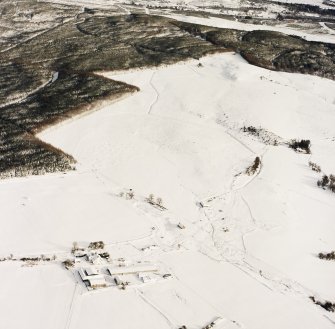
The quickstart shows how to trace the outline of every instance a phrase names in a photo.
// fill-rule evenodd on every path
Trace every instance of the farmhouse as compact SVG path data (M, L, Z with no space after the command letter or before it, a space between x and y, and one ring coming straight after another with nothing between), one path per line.
M95 252L91 252L86 255L87 259L87 261L91 263L92 264L96 265L100 265L104 263L104 261L100 256L99 254Z

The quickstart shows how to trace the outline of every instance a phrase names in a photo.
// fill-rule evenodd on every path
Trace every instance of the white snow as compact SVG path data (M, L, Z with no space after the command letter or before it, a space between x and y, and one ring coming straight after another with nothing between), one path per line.
M0 234L2 256L50 253L62 255L69 250L73 241L86 242L101 240L105 242L112 258L123 257L161 264L171 272L173 278L123 290L109 289L89 293L67 272L58 265L38 265L26 268L7 261L0 264L3 281L0 291L1 305L0 317L3 328L107 328L177 328L182 325L192 328L200 328L221 317L227 327L264 328L333 328L334 315L313 304L308 297L313 295L321 299L335 300L334 278L335 264L317 259L317 252L335 250L334 195L317 187L315 182L321 177L308 167L308 160L317 162L326 173L335 173L335 101L333 81L310 76L273 72L249 65L237 55L231 53L203 58L201 68L193 61L157 69L105 75L140 87L140 92L91 114L41 133L39 137L73 155L79 161L76 172L2 181L0 185L1 229ZM287 140L294 138L307 138L312 140L312 155L296 153L286 145L272 146L263 144L255 137L243 133L239 128L250 125L260 127ZM256 156L262 159L261 171L256 176L248 176L243 173ZM144 200L150 193L162 198L166 211L157 209ZM118 195L129 188L134 188L135 198L129 201ZM24 317L15 317L12 308L25 310ZM184 231L176 227L181 221L185 226ZM205 206L199 209L199 200Z
M108 271L110 274L111 275L115 275L131 273L137 273L142 272L140 273L149 272L155 272L157 271L157 267L155 266L150 266L146 265L148 266L141 266L119 267L107 267Z
M333 31L329 32L327 28L327 34L316 33L312 33L297 29L279 26L273 25L275 26L268 25L250 24L232 20L214 17L205 18L192 16L186 16L178 14L169 14L164 16L172 18L181 21L198 24L216 27L219 28L224 28L240 30L245 31L264 30L281 32L289 35L293 35L298 36L310 41L315 41L324 42L335 43L335 36Z
M231 15L234 8L245 7L250 7L251 11L253 6L254 8L265 7L260 3L246 2L242 0L134 0L79 0L37 0L43 2L48 2L71 5L84 6L105 9L118 8L122 11L120 12L129 14L135 3L138 6L143 7L146 14L150 14L148 7L154 7L158 9L162 7L174 9L175 8L185 8L193 10L198 10L216 13L220 12L224 13L228 10ZM323 0L269 0L274 2L306 4L320 7L326 9L331 9L335 7L326 4ZM257 11L253 11L253 15L266 18L275 18L276 16L272 11L273 8L275 13L278 9L282 11L281 7L275 3L272 5L266 4L268 11L261 12Z

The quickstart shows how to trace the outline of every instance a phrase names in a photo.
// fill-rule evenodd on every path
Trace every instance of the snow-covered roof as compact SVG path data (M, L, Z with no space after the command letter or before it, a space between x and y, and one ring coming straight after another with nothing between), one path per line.
M129 274L143 272L155 272L158 270L156 266L154 265L144 265L140 266L122 267L107 267L108 272L112 275L121 274Z
M89 261L94 264L101 264L105 261L100 257L100 255L94 252L94 253L87 254L87 257L88 261Z
M96 268L92 267L88 267L90 268L85 268L85 271L88 276L98 275L99 274Z
M107 283L103 275L97 275L95 276L89 277L88 280L90 284L90 286L102 286L107 284Z
M80 276L83 281L90 280L88 279L99 277L103 277L103 276L99 274L96 268L90 267L86 267L88 268L80 268L78 271L78 272Z
M86 274L82 268L81 267L78 271L78 272L80 276L83 281L87 279L87 275Z

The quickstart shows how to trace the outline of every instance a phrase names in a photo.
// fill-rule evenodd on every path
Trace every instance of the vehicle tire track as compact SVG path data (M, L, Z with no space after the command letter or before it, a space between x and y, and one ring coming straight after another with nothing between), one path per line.
M171 329L175 329L177 326L177 324L172 321L160 308L155 305L145 296L143 291L137 289L139 297L147 304L157 311L165 320Z
M71 325L71 324L73 313L74 308L76 300L78 296L78 286L79 286L78 282L76 282L71 301L69 311L66 322L65 329L70 329Z
M151 103L148 111L148 115L150 115L151 114L154 107L157 103L159 99L159 93L154 84L153 83L153 79L156 73L156 71L153 71L152 75L151 75L149 83L152 88L153 89L155 94L155 98L153 102Z

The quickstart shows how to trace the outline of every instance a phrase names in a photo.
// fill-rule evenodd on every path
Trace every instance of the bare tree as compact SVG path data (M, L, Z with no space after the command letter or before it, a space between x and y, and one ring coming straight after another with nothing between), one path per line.
M154 195L152 194L151 193L147 199L148 202L152 204L154 203Z
M135 195L133 190L131 188L127 194L127 198L129 199L133 199Z
M72 252L73 253L79 249L78 244L77 242L73 242L72 247L71 253Z

